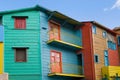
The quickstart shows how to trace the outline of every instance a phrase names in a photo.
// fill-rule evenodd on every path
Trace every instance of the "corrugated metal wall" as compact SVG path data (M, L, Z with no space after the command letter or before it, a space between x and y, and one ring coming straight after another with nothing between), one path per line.
M77 57L76 53L74 51L63 49L65 48L60 48L56 46L57 47L55 47L51 45L51 46L46 44L46 43L49 39L49 37L48 30L49 32L48 25L47 17L48 19L47 15L41 12L40 15L41 26L40 24L41 28L41 34L40 32L41 36L41 48L42 62L42 80L69 80L73 79L68 77L67 78L63 77L48 77L48 73L50 72L50 66L49 68L50 60L50 50L56 50L62 52L62 62L74 64L78 64ZM67 72L67 68L63 68L63 70ZM65 28L65 31L68 32L70 31L66 31L66 29ZM66 38L65 36L64 41ZM74 39L72 38L71 38L72 40ZM64 30L63 28L62 30ZM68 42L68 39L67 40Z
M9 80L22 80L20 79L25 80L42 80L40 79L41 71L41 60L40 53L41 55L40 50L40 30L39 32L40 26L39 27L40 23L40 19L39 14L41 14L37 11L30 11L26 12L21 12L9 14L4 15L3 18L3 24L5 28L5 58L4 57L5 61L5 72L8 72L10 77L9 76ZM27 62L15 62L15 56L14 52L15 53L13 48L11 47L29 47L29 49L27 49ZM13 16L28 16L28 18L26 20L27 26L26 24L26 29L24 30L18 30L14 29L14 18L11 17Z

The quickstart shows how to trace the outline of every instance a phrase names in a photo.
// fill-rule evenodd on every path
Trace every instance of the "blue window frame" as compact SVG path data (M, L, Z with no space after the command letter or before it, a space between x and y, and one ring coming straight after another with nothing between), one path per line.
M112 42L113 41L108 41L108 48L114 50L116 50L116 43Z
M107 34L106 30L105 32L104 30L102 34L103 38L106 38Z
M95 54L94 57L94 59L95 63L99 63L99 56Z
M92 27L92 31L95 35L96 33L96 26L94 24Z
M104 62L105 66L109 66L109 62L108 55L108 51L106 50L104 50Z

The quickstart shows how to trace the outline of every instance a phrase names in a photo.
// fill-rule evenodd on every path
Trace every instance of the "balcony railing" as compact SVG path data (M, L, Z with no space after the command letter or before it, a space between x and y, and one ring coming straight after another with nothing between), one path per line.
M82 43L81 38L75 35L65 32L61 32L60 38L62 39L58 39L54 38L48 40L47 43L48 44L56 46L63 47L73 50L80 50L82 47ZM50 35L50 31L49 30L48 35ZM54 35L57 35L53 33L51 33Z
M120 66L104 66L102 69L102 74L104 79L105 77L109 78L109 80L111 80L111 79L117 77L115 76L120 77Z
M55 72L53 72L51 71L52 67L53 64L55 65L58 63L52 63L52 64L48 65L50 66L49 71L50 69L50 74L49 72L48 76L62 76L75 77L84 77L83 73L83 69L81 65L74 64L62 63L62 72L61 73ZM55 68L57 68L56 66Z

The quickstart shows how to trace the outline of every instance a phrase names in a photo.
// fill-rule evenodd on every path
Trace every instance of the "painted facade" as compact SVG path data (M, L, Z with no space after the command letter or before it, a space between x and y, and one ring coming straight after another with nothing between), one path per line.
M4 50L5 54L4 55L4 66L5 66L4 70L9 73L9 80L22 80L20 79L27 80L41 80L41 61L40 44L40 15L39 11L34 10L26 11L22 10L24 11L10 13L3 16L3 21L5 36L5 41L4 46L5 44ZM26 17L26 29L16 29L15 26L15 18L13 17L18 17L18 16L22 17L20 16ZM19 49L26 49L26 61L22 62L23 61L16 61L16 50Z
M4 66L5 66L4 70L9 73L9 80L22 80L20 79L27 80L62 80L60 79L65 80L79 79L84 78L83 71L82 55L81 53L77 53L78 50L81 50L82 46L82 39L80 27L80 23L78 22L57 12L56 13L55 15L51 16L51 13L47 12L48 11L43 8L38 6L35 6L37 7L18 10L14 10L9 12L1 12L2 18L2 24L4 25L4 29L5 43L4 42L5 47L4 52L5 52L4 59ZM67 19L69 19L72 21L67 21ZM60 15L61 16L56 16L56 15Z
M39 6L35 6L37 7L23 9L4 12L0 12L0 23L2 23L4 27L4 37L5 41L4 46L4 71L9 73L9 80L22 80L20 79L27 80L100 80L105 77L106 74L109 78L110 77L107 73L111 71L108 69L113 69L113 67L115 72L119 65L119 57L117 44L116 33L100 24L94 21L82 22L77 21L60 13L56 11L51 11ZM3 46L3 43L0 43L0 47ZM0 65L1 69L0 72L3 72ZM1 61L0 61L1 64L3 62ZM1 37L0 40L2 39Z
M57 17L52 16L48 22L48 18L46 14L41 12L40 17L40 21L42 21L41 25L40 29L41 27L41 46L42 64L42 80L64 80L81 79L83 76L84 78L83 71L82 60L82 56L81 54L77 54L77 50L79 50L79 47L82 47L81 30L79 29L75 29L76 24L74 24L67 22L64 25L64 21L66 20L61 20ZM56 53L60 53L60 55L56 55ZM58 26L60 28L55 28ZM58 60L57 58L58 56Z
M82 27L83 29L82 28L83 32L82 30L83 37L84 41L83 39L83 47L86 49L82 51L84 56L84 66L89 66L89 68L88 67L84 67L85 74L87 79L90 80L101 80L104 75L102 77L101 69L105 66L118 66L119 64L119 58L118 49L116 43L117 45L116 35L117 34L113 32L113 31L106 28L102 25L96 22L83 22L84 26ZM88 69L90 68L91 68L91 72L90 69L88 73ZM84 39L88 38L88 40L87 41ZM87 32L88 32L88 34L84 33ZM89 62L89 65L86 63ZM85 36L86 34L86 37L84 37ZM87 48L87 52L86 50ZM87 42L89 43L86 43Z

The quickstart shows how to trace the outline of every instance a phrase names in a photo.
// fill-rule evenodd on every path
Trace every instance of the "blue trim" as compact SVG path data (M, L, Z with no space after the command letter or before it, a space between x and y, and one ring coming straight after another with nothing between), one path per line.
M116 50L116 43L112 42L113 41L108 41L107 44L108 44L108 48L112 50Z
M106 50L104 50L104 64L105 66L109 66L109 62L108 55L108 51Z

